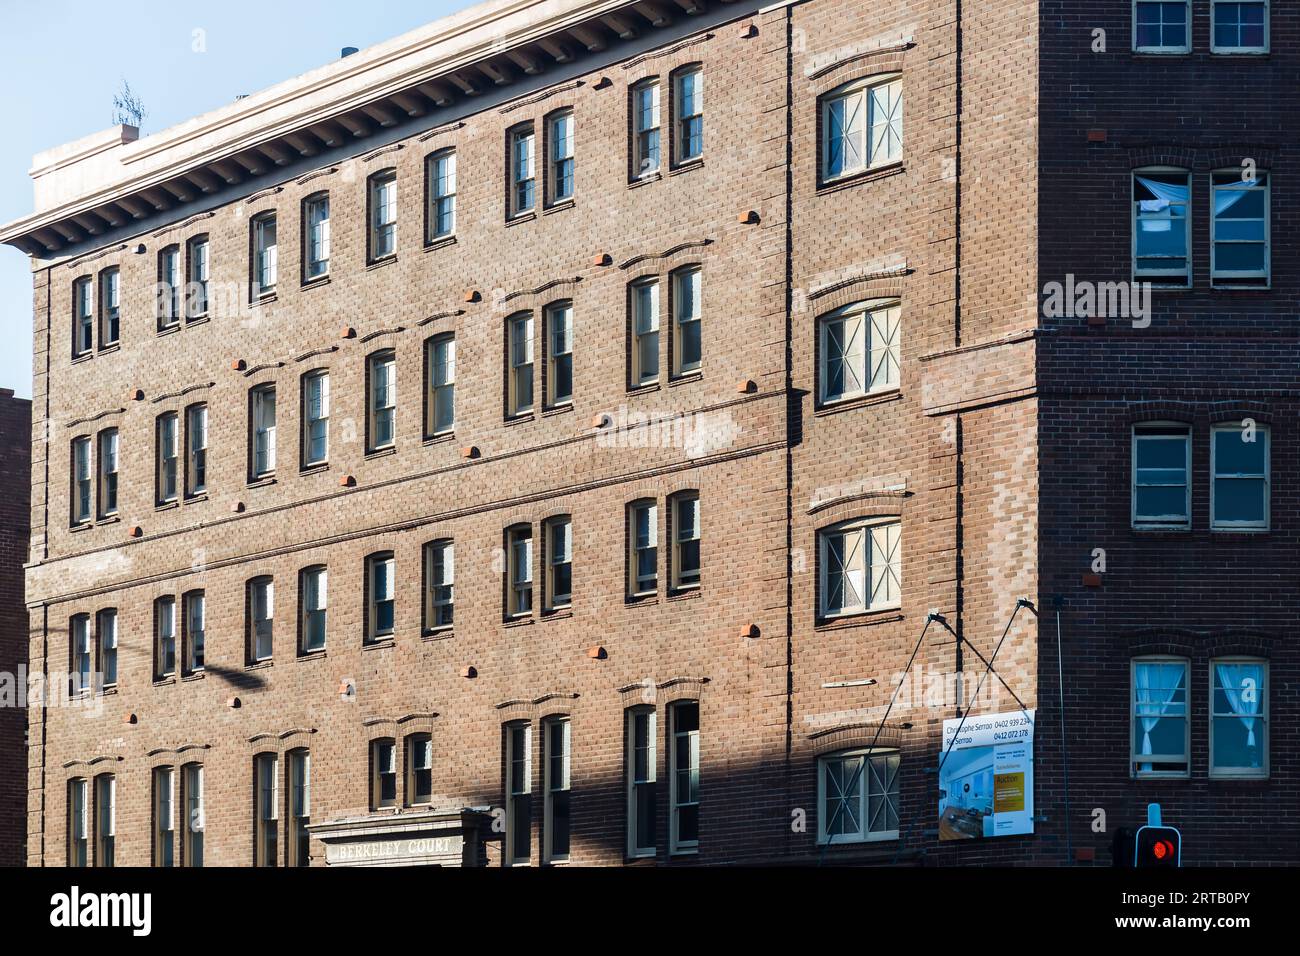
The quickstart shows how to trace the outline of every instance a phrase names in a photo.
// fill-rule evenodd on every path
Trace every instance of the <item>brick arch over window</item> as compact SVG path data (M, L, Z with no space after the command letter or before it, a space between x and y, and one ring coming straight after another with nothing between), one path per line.
M1199 149L1193 147L1164 144L1154 144L1129 149L1128 153L1130 169L1135 171L1147 167L1172 167L1192 171L1209 169Z
M868 275L849 277L840 282L811 287L807 295L809 310L815 312L819 318L838 309L864 302L879 300L896 300L904 305L904 275Z
M909 518L911 493L905 492L892 492L876 491L854 495L816 509L811 512L815 519L818 533L843 522L857 519L896 518L906 524Z
M868 79L878 75L905 74L911 65L909 54L915 47L913 43L900 46L848 55L814 68L807 74L811 82L811 93L818 98L847 84Z
M807 739L809 750L813 756L821 756L846 750L870 748L874 740L876 749L903 750L903 731L899 728L887 725L880 729L877 737L878 724L865 722L835 726L809 735Z
M1173 401L1154 401L1136 403L1129 406L1127 419L1130 424L1138 424L1146 422L1169 421L1190 425L1204 420L1204 409L1198 404Z
M1258 425L1273 424L1273 416L1268 406L1258 402L1232 400L1228 402L1217 403L1209 408L1207 414L1208 419L1211 424L1229 423L1237 423L1247 418L1253 419Z
M1214 148L1200 150L1200 158L1208 169L1224 169L1241 168L1247 159L1253 160L1256 169L1264 171L1272 169L1276 161L1277 148L1256 144L1225 144Z

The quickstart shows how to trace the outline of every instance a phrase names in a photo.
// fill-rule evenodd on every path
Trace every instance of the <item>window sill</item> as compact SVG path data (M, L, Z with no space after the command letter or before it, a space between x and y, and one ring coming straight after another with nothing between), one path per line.
M637 188L652 183L661 181L662 175L660 171L656 169L655 171L647 173L629 180L627 185L629 189Z
M310 464L300 467L299 476L308 476L322 473L330 471L328 462L319 462L321 463Z
M184 504L189 505L196 504L208 501L208 495L205 491L195 493L184 498Z
M890 608L830 618L818 618L813 630L820 632L887 623L892 623L904 620L904 616L898 608Z
M1178 535L1179 536L1188 534L1193 530L1190 524L1185 525L1134 525L1130 529L1145 536L1150 536L1160 534Z
M108 685L100 689L97 696L105 697L118 695L118 688L116 684ZM88 695L80 695L84 697Z
M567 198L548 205L543 210L543 215L549 215L561 212L575 208L576 203L574 198Z
M249 305L254 308L273 303L277 300L277 293L273 290L259 294L254 294L250 299Z
M300 651L295 659L302 662L312 661L320 659L325 659L327 656L327 648L307 651Z
M102 355L117 352L121 350L120 342L113 342L99 347L96 354Z
M1210 285L1211 290L1217 292L1257 292L1262 293L1272 291L1271 281L1266 281L1262 283L1236 282L1221 280L1216 282L1212 279Z
M114 513L100 518L95 522L96 526L102 526L120 523L121 519L118 514Z
M395 648L396 644L395 637L391 635L387 635L375 640L364 640L362 646L362 650L366 651Z
M886 165L865 170L830 180L819 180L817 187L817 195L822 195L901 174L906 172L906 163L901 160Z
M397 262L399 257L395 254L381 258L369 261L366 267L366 271L373 271Z
M367 452L362 458L367 461L388 456L395 454L397 449L395 445L390 445L382 448L374 449Z
M670 592L667 596L668 602L675 602L701 598L701 592L700 588L697 584L696 586L683 587Z
M211 318L207 313L200 315L186 318L185 323L185 328L201 325L210 322Z
M432 436L425 437L422 444L427 447L452 442L455 437L454 431L450 431Z
M152 686L159 687L174 685L176 682L176 678L173 674L163 677L152 679Z
M536 415L531 411L516 415L508 416L504 419L503 424L508 427L534 421Z
M570 604L542 612L542 620L546 622L570 619L573 618L572 604Z
M1162 784L1174 782L1190 782L1191 778L1191 773L1148 773L1144 774L1131 775L1130 779L1137 783Z
M1143 49L1139 48L1130 50L1133 57L1137 58L1144 57L1190 56L1192 52L1190 48L1170 49L1169 50L1161 49L1147 48Z
M276 479L273 473L272 474L251 478L247 483L247 487L252 488L257 488L276 484Z
M273 657L261 660L248 662L243 666L246 671L259 670L269 668L273 666Z
M536 212L532 211L522 213L508 217L505 222L506 228L535 220L537 216Z
M702 168L704 164L704 160L702 156L681 161L670 169L669 175L674 176L687 173Z
M628 386L627 391L627 395L635 395L655 392L660 390L662 385L657 381L640 384L635 384Z
M165 511L175 509L179 507L179 501L175 500L168 501L155 504L154 509L157 512Z
M1211 783L1235 784L1267 784L1270 779L1270 773L1235 773L1210 771L1206 777Z
M426 242L423 248L424 253L431 252L457 244L457 236L453 234L451 235L437 237Z
M79 354L73 355L71 362L72 365L82 364L91 360L95 357L95 352L86 352Z
M659 604L659 598L657 592L643 595L625 595L625 607L632 607L653 606Z
M182 326L178 321L177 323L156 329L156 336L160 337L173 334L180 332Z
M574 409L572 402L567 402L544 409L542 413L543 417L553 417L574 412Z
M96 526L88 520L86 521L77 523L69 526L69 532L74 533L86 531Z
M852 397L818 405L814 410L814 416L818 417L855 409L901 400L903 396L900 387L865 395Z
M1241 535L1247 537L1256 536L1269 533L1270 529L1267 527L1217 527L1212 525L1209 530L1214 536Z
M522 615L515 618L508 618L502 621L503 628L511 628L525 626L534 624L534 618L530 615Z
M446 627L427 629L422 632L421 637L422 641L435 641L449 639L454 636L454 631L453 626L446 626Z
M184 683L188 683L204 679L206 675L206 670L195 670L197 671L182 675L181 680Z
M676 387L702 381L703 377L702 370L695 370L672 376L667 383L670 388Z
M300 291L305 291L329 285L331 280L330 275L327 273L320 276L303 279L300 287Z

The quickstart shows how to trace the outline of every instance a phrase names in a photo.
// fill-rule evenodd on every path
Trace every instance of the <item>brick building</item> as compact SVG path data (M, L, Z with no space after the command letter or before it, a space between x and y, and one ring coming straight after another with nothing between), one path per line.
M14 397L13 389L0 389L0 482L8 491L0 501L0 674L6 675L0 688L0 866L22 866L25 862L27 767L25 690L20 677L25 671L28 655L28 619L23 600L24 566L28 555L31 428L31 401Z
M1236 530L1210 536L1204 497L1192 494L1191 534L1204 549L1180 547L1189 534L1134 527L1128 451L1135 423L1160 422L1159 442L1182 413L1198 428L1191 474L1204 486L1209 424L1250 414L1282 437L1284 382L1200 383L1229 346L1234 367L1287 377L1280 325L1248 313L1277 307L1272 289L1210 289L1197 232L1195 283L1189 293L1155 294L1163 324L1133 332L1114 323L1050 318L1041 283L1067 272L1090 281L1130 279L1135 208L1173 228L1178 184L1164 173L1172 157L1201 174L1235 147L1182 133L1172 99L1155 134L1132 74L1271 76L1290 62L1209 52L1201 0L1191 53L1129 53L1126 3L1097 14L1115 52L1094 69L1089 24L1014 1L976 12L950 2L784 4L684 0L485 3L145 139L122 126L37 156L36 212L0 232L34 259L37 396L29 578L32 665L48 675L58 703L33 712L27 860L32 864L1066 863L1062 738L1055 617L1062 610L1072 841L1082 860L1108 861L1111 836L1151 797L1188 835L1188 861L1282 859L1294 849L1294 827L1275 809L1297 795L1286 761L1295 659L1279 636L1287 453L1277 455L1269 535ZM1034 833L987 839L997 827L991 756L942 749L943 721L1038 708L1033 777L1000 780L999 811ZM1214 672L1229 681L1219 737L1273 758L1267 775L1207 776L1208 688ZM1247 710L1239 683L1266 672L1267 712ZM1177 485L1160 455L1140 471L1154 488ZM1259 820L1291 827L1290 848L1255 835ZM1186 598L1154 620L1150 610L1172 591ZM1183 729L1189 753L1154 750ZM1222 579L1277 567L1267 584ZM1244 833L1215 829L1229 804ZM1295 23L1274 15L1274 47ZM1109 831L1095 833L1093 807L1109 813ZM1106 549L1105 572L1092 578L1095 547Z

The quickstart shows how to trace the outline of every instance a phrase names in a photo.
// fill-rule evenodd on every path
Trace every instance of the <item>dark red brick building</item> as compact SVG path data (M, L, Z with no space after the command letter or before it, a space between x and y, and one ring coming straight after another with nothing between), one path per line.
M31 401L14 397L13 389L0 389L0 481L8 491L0 500L0 673L5 674L5 687L0 692L0 867L25 865L27 787L26 696L25 676L28 654L28 619L24 601L24 566L28 558L31 427Z
M1266 143L1283 115L1254 98L1226 134L1182 123L1212 91L1226 104L1244 74L1281 85L1290 54L1208 51L1208 2L1193 3L1191 51L1173 52L1178 22L1121 4L1072 15L1035 4L659 2L486 3L149 137L121 126L36 157L36 212L0 232L33 257L39 414L34 445L31 659L64 698L34 714L28 861L33 864L891 864L1110 863L1112 841L1157 799L1185 833L1187 863L1274 863L1292 856L1294 660L1282 638L1290 488L1286 409L1284 197L1261 192L1284 154ZM1252 440L1218 446L1218 528L1209 528L1210 427L1248 418ZM1209 285L1210 178L1249 144L1252 176L1215 179L1217 288ZM1191 261L1191 290L1155 289L1149 327L1135 278L1169 278ZM1052 283L1102 294L1114 309L1059 308ZM943 731L969 714L979 731L948 750ZM1273 10L1270 49L1283 50L1294 21ZM1253 13L1234 10L1235 43L1254 42ZM1187 84L1152 113L1149 89Z

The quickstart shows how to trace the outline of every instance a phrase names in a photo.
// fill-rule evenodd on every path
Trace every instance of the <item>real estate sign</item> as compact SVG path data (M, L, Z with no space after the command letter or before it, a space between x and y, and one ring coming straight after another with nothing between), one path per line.
M1033 739L1035 710L969 716L964 719L945 720L943 726L942 768L939 777L939 833L942 840L983 838L1033 833Z

